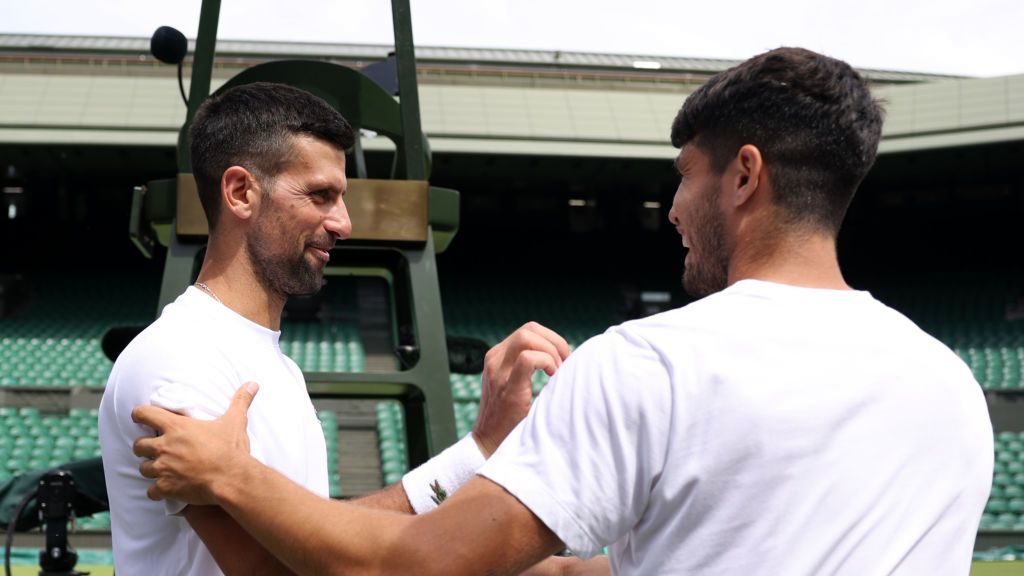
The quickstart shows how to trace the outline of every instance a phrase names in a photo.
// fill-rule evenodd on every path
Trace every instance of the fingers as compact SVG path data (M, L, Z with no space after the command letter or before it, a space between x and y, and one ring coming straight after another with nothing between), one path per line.
M564 338L554 331L536 322L530 321L522 327L539 335L552 344L556 349L561 360L565 360L571 353L571 349L568 343Z
M158 446L162 439L157 437L139 437L133 444L133 453L137 456L145 458L156 458L159 454L159 450Z
M542 370L549 375L553 375L557 368L554 359L548 354L535 351L524 351L518 357L510 373L508 381L511 383L523 382L532 383L532 375L538 369Z
M133 422L153 428L159 434L167 430L173 423L177 419L184 418L183 416L155 406L143 405L134 408L131 415Z
M143 477L153 479L157 478L159 475L155 468L155 461L146 459L148 460L143 460L139 467L140 472Z
M159 474L156 468L156 461L146 459L142 461L139 467L141 475L145 478L158 480L147 487L147 497L151 500L155 501L164 499L165 495L159 487Z
M237 389L224 416L226 418L238 418L244 421L246 418L247 412L255 396L259 389L259 385L254 382L245 382L242 386Z
M562 360L568 355L563 356L562 352L559 348L559 344L565 344L566 350L568 346L563 339L552 332L561 342L554 341L549 337L535 330L528 324L515 332L507 338L504 344L507 349L503 359L505 363L515 362L515 357L522 351L532 350L542 352L551 356L557 367L561 365Z

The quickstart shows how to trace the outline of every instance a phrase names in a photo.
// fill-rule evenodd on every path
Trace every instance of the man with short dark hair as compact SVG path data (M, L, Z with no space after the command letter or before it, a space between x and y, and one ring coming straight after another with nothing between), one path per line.
M116 361L101 402L99 424L103 460L111 508L115 569L122 574L191 574L278 572L284 569L217 507L189 506L182 502L153 503L146 499L147 482L139 476L130 443L147 429L131 423L130 412L135 405L154 403L197 418L212 419L223 414L235 389L247 380L259 380L269 394L253 405L248 426L253 456L319 496L329 496L325 440L299 368L278 347L281 314L288 295L318 292L331 247L348 236L352 228L342 197L346 189L345 150L353 144L353 131L339 113L320 99L292 87L270 84L249 84L210 97L197 112L190 128L191 159L199 197L209 222L209 242L198 279L126 348Z
M136 442L143 475L156 479L151 495L220 505L285 564L299 573L512 574L565 545L586 558L609 546L612 571L619 574L843 574L959 575L968 572L974 538L992 476L992 430L981 389L958 356L898 313L846 284L836 259L836 235L852 195L875 159L883 116L864 79L845 63L802 49L779 48L717 75L687 99L671 128L681 179L669 216L687 248L683 286L702 299L686 307L619 325L585 343L561 366L528 415L472 480L433 512L415 517L390 516L339 503L323 506L307 492L245 455L243 423L253 389L241 389L224 419L196 423L147 406L132 415L165 434ZM489 352L485 377L521 386L524 376L495 368L533 350L510 339Z
M263 391L248 413L247 434L251 455L320 499L328 497L327 455L324 436L298 366L281 352L279 345L281 314L288 296L318 292L332 246L352 233L343 197L347 189L345 152L355 140L348 122L326 102L302 90L280 84L256 83L235 87L209 98L199 109L190 128L191 159L200 199L209 222L209 242L198 278L118 357L101 401L99 425L103 462L111 509L115 568L119 574L159 575L280 574L288 571L218 506L191 506L183 501L152 502L145 496L150 483L139 475L131 442L153 430L133 423L130 415L134 406L152 403L202 420L223 415L236 389L249 379L260 382ZM455 478L471 473L525 414L528 406L518 399L512 404L492 386L489 403L473 434L408 477ZM408 492L400 483L359 501L361 505L411 513L414 504L429 500L430 481L410 482ZM552 372L568 352L568 344L536 325L522 331L550 343L554 352L545 363L530 365Z

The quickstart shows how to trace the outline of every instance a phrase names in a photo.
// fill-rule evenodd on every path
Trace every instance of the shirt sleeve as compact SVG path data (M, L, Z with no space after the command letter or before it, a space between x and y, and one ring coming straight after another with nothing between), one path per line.
M195 369L196 362L180 356L177 351L155 346L138 346L119 361L112 375L112 381L116 379L116 422L122 440L127 443L128 451L136 438L155 434L151 428L134 423L131 419L131 412L136 406L150 404L171 410L194 418L210 420L220 416L229 406L231 395L230 387L217 384L228 380L225 375L209 368L204 374ZM179 514L186 505L181 502L166 499L164 503L166 514ZM149 482L140 476L140 481Z
M656 352L642 340L617 327L587 342L572 354L541 393L527 417L511 434L478 473L502 486L524 504L576 554L587 559L625 535L638 522L647 506L651 487L657 482L666 459L673 396L667 370Z
M224 413L228 406L216 398L211 397L209 391L203 390L186 381L165 381L158 386L149 399L150 404L200 420L211 420L215 419ZM163 501L167 515L176 515L181 513L187 505L183 502L171 499L166 499Z

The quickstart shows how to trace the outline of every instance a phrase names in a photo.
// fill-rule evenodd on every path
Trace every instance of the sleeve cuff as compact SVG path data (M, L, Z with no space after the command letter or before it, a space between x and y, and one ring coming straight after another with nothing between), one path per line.
M576 518L548 489L539 479L526 473L516 473L493 458L477 473L502 487L516 498L550 529L574 554L582 559L587 560L603 552L604 544L598 544L596 540L582 525Z

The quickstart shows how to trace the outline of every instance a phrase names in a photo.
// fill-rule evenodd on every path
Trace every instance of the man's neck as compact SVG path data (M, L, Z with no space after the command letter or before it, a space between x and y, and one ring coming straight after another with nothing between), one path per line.
M778 238L773 241L756 244L745 250L737 250L730 265L729 274L729 285L744 279L755 279L801 287L842 290L851 289L844 279L839 266L834 239L827 235L819 233L807 233Z
M211 296L215 296L222 304L250 321L272 330L280 330L281 317L285 301L284 297L270 290L259 281L249 261L240 250L228 255L223 254L211 243L196 281L208 287Z

